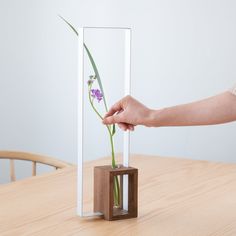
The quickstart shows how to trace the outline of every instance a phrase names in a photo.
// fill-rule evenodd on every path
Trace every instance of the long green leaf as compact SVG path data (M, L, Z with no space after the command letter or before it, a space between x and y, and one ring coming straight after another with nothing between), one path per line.
M79 35L76 29L64 18L60 15L58 15L68 26L72 29L77 36Z
M86 50L88 56L92 65L94 72L96 76L96 78L98 81L99 86L101 91L103 95L103 99L106 111L108 111L107 105L105 97L105 95L102 84L101 80L97 67L91 54L87 46L86 45L85 43L84 46Z
M84 47L86 51L89 58L91 64L93 68L94 72L96 76L96 78L98 81L99 87L103 95L103 100L106 111L108 111L108 109L107 105L104 91L101 80L96 64L88 48L84 42ZM78 32L66 19L59 15L59 16L73 31L77 36L79 36Z
M112 126L112 135L113 137L116 132L116 127L114 123Z

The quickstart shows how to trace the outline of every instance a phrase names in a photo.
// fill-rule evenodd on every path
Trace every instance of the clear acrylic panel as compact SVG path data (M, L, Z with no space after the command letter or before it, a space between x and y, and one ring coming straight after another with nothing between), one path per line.
M95 166L108 165L112 165L112 142L114 149L114 157L117 165L122 164L125 166L129 166L129 132L123 132L117 127L102 125L102 118L113 104L126 95L130 94L130 79L131 45L131 30L126 28L84 27L79 29L79 49L78 53L79 57L78 74L78 152L78 180L77 213L81 216L87 216L98 215L101 213L93 211L93 192L94 188L93 183L93 172ZM128 177L124 175L123 182L122 197L123 201L122 205L124 209L128 209ZM105 159L103 157L110 157Z

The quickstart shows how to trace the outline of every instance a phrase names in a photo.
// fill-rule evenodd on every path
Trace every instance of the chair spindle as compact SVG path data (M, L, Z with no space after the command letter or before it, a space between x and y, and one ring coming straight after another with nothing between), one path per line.
M36 176L36 162L34 160L32 163L32 176Z
M10 159L10 174L11 182L15 181L16 180L15 173L14 160L12 159Z

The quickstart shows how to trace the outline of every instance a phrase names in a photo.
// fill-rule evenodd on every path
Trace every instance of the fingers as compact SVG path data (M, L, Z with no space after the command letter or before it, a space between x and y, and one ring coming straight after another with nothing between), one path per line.
M115 114L117 115L110 116L103 119L103 124L108 125L117 123L121 123L122 122L121 117L121 115L119 114Z
M134 125L129 124L129 129L130 131L134 131Z
M103 120L103 124L108 125L109 125L117 123L120 128L125 131L128 130L133 131L134 129L134 125L126 123L126 118L125 111L127 104L127 100L131 99L130 98L130 96L127 96L125 97L113 105L110 109L105 115Z
M127 124L123 123L118 123L119 128L123 130L124 131L128 129L128 128Z
M104 118L106 118L113 115L117 112L120 112L122 110L122 106L121 99L120 101L114 104L106 114Z
M124 123L118 123L119 128L123 130L124 131L128 131L126 130L133 131L134 131L134 126L130 124Z

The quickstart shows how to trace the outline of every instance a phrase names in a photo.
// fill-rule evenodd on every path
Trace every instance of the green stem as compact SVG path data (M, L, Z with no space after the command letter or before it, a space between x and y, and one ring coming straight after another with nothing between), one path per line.
M89 85L89 91L88 89L89 97L89 101L92 107L95 112L99 117L102 121L103 119L102 115L98 112L93 103L93 101L91 97L91 87L93 86ZM108 127L107 124L106 126ZM110 132L110 129L109 130Z
M114 151L114 146L113 135L112 137L111 133L109 133L111 146L112 161L112 167L113 169L116 168L115 156Z
M115 206L119 206L120 200L120 196L119 183L118 178L116 175L114 178L114 190L113 188L114 194L114 204ZM114 142L112 133L111 128L107 125L106 125L109 135L111 147L112 161L112 168L115 169L116 167L115 155L114 148ZM101 120L103 120L103 118L101 114L100 114L96 108L93 103L93 101L91 97L91 92L92 84L90 84L88 89L89 99L90 104L94 111Z
M119 207L120 203L120 190L119 185L118 176L115 176L114 179L114 190L113 188L114 194L114 205ZM112 168L115 169L116 167L115 157L114 148L114 142L113 137L111 133L111 132L109 133L111 146L112 158Z
M91 105L91 107L92 107L94 111L101 120L103 120L103 117L102 116L95 107L93 103L93 101L91 97L91 91L92 85L89 85L88 93L89 95L89 101ZM112 134L112 133L110 128L107 124L106 126L108 130L109 135L111 138ZM111 142L112 150L113 156L114 154L114 149L113 142Z

